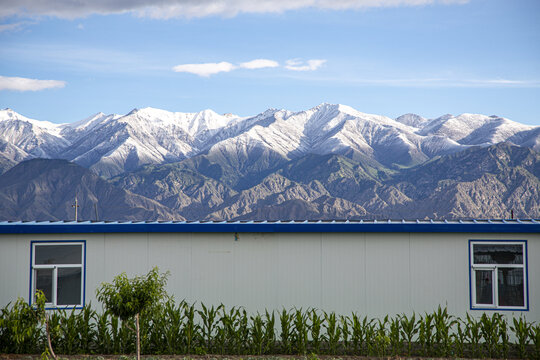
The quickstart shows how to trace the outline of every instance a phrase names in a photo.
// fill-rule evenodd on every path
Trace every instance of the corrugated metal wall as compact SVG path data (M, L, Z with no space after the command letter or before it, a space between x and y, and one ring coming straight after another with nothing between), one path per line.
M159 266L161 272L170 271L168 290L178 300L185 299L189 302L202 302L209 305L222 303L228 306L243 306L249 311L315 307L323 310L349 313L353 311L375 317L391 314L433 311L438 305L447 306L452 314L463 316L469 309L469 280L468 239L528 240L529 304L531 309L525 314L530 321L540 321L540 234L516 234L363 233L240 233L237 241L233 233L143 233L135 234L0 235L0 307L20 296L29 299L30 245L31 240L87 240L86 301L96 306L95 290L102 281L111 281L114 276L124 271L131 276L145 273L154 266Z

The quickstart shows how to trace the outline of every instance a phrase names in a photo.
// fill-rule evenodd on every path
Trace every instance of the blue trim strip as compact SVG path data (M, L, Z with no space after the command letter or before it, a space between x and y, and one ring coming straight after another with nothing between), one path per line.
M312 223L307 222L301 223L295 222L257 223L253 222L243 223L202 223L196 222L190 223L45 223L6 223L0 224L0 234L54 234L65 233L69 234L76 233L141 233L192 232L196 233L205 232L209 233L220 232L240 233L253 232L265 233L344 232L406 232L461 233L540 233L540 223L531 222L527 223L508 222L502 223L454 223L434 222L418 223L392 222L348 223L344 222Z
M30 274L29 279L30 277L29 286L29 293L28 304L31 305L32 305L33 296L32 291L33 285L32 280L33 282L33 245L35 241L31 241L30 252Z
M86 240L81 240L83 241L84 257L83 262L84 260L83 267L83 293L82 306L83 308L86 304L85 305L86 293L86 253L87 255L86 248Z
M473 310L472 288L472 272L471 253L471 242L474 241L470 239L468 243L468 249L469 261L468 259L469 267L469 294L470 310Z
M527 306L526 310L529 311L530 306L529 297L529 281L528 262L528 242L529 241L525 240L525 261L526 267L525 265L526 279L526 292L527 302Z

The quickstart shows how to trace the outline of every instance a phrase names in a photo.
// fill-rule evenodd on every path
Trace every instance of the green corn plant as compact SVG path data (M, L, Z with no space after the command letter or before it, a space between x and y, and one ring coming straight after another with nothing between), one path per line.
M400 328L401 336L407 344L407 355L411 357L413 343L416 335L418 332L418 324L416 321L416 317L414 311L412 315L409 319L405 314L401 314L400 321Z
M223 326L221 326L221 321L220 324L216 329L216 333L214 338L214 342L216 350L216 353L222 355L226 354L227 338L225 332L225 330Z
M540 359L540 324L536 324L538 325L531 325L530 328L530 337L534 346L534 352L533 357L536 359Z
M437 310L433 314L433 319L435 330L435 335L434 339L436 344L437 344L436 355L446 357L451 355L452 344L451 342L452 338L451 337L452 329L456 322L453 317L449 315L446 307L443 309L439 306Z
M225 335L227 352L230 354L242 354L249 349L249 319L245 310L240 308L233 308L228 313L224 313L220 320L223 326L223 337Z
M499 321L499 330L500 348L499 346L500 355L504 358L508 358L509 353L510 349L509 332L508 322L507 322L505 317L501 315Z
M96 317L97 315L95 311L91 309L91 305L89 303L80 311L78 319L77 331L78 331L80 340L79 347L80 353L88 354L92 352L94 345L94 340L96 336Z
M120 354L130 353L134 353L136 350L136 340L133 336L133 330L131 330L135 328L135 320L128 320L124 321L120 321L120 325L118 333L118 338L120 350Z
M236 354L243 354L247 353L248 349L249 335L249 317L247 314L246 310L243 308L239 310L238 325L237 330L235 333L236 337L235 341L236 345Z
M481 349L480 342L482 338L480 326L480 322L478 321L467 313L466 316L467 321L466 328L465 332L467 340L471 350L472 357L477 358L481 356Z
M389 336L391 352L392 356L397 356L401 354L403 347L404 342L401 333L401 320L399 315L394 318L390 319L389 325L390 323L388 338Z
M371 319L368 323L366 316L363 321L365 337L364 339L365 343L366 350L366 355L375 356L377 355L377 349L378 343L377 338L376 323L375 319Z
M433 340L434 334L433 335L434 326L433 322L434 318L433 314L424 313L426 314L420 318L419 323L419 332L418 341L421 348L422 354L424 356L430 356L432 353L433 344Z
M41 342L42 330L39 324L36 309L33 308L23 299L19 297L13 305L9 304L0 311L0 353L36 353L42 346Z
M284 308L280 314L280 326L281 330L280 337L282 349L282 352L286 354L292 354L292 338L293 334L292 323L292 314L286 310Z
M264 353L274 353L276 337L275 332L275 316L274 311L269 313L266 309L265 314L265 323L264 342L265 346Z
M198 332L198 326L195 321L195 305L193 304L184 307L183 312L184 310L184 316L185 322L182 328L182 336L184 340L185 344L185 352L188 354L193 354L194 352L196 340Z
M307 351L308 339L308 334L309 330L307 322L307 315L300 309L295 309L293 316L293 337L294 351L298 354L305 355Z
M520 319L513 318L513 324L510 328L514 335L517 341L517 348L519 357L523 359L527 357L527 349L529 342L530 344L530 339L529 335L531 332L530 327L531 329L531 324L527 323L527 321L522 317L518 318Z
M110 312L105 311L100 314L96 314L96 319L95 326L96 324L95 341L96 346L95 351L98 353L105 354L109 354L113 353L114 349L113 341L111 332L112 326L110 322Z
M65 310L58 310L53 313L50 319L51 328L53 329L57 328L57 331L52 330L51 335L53 346L58 351L65 354L72 355L74 354L78 346L78 333L76 328L77 318L77 314L75 313L75 309L72 309L68 315Z
M57 310L50 313L49 318L49 324L51 341L54 347L59 349L58 350L62 352L66 352L65 345L63 339L70 336L76 336L76 334L66 334L67 330L62 329L62 322L66 322L66 310ZM66 339L66 343L68 342L73 343L74 341L70 339ZM68 346L73 347L73 344L67 344ZM73 321L70 322L73 323Z
M387 350L390 344L390 339L387 334L387 330L386 328L389 321L388 315L386 315L383 320L377 319L377 327L375 333L375 355L381 357L387 355Z
M368 327L372 327L374 319L369 321L368 320L366 315L361 321L359 316L354 312L351 317L351 339L353 350L354 355L367 355L366 344L366 330Z
M185 301L182 301L177 307L173 301L169 300L164 305L163 312L163 316L156 319L160 322L159 327L162 331L162 338L165 343L161 350L168 354L179 354L183 352L183 345L184 340L182 336L182 325L185 318L185 314L184 310L187 305Z
M324 318L320 315L316 309L312 309L309 313L309 317L311 324L310 328L311 342L311 346L312 350L316 355L320 354L320 347L323 340L323 336L321 331L322 329L322 325L324 322Z
M258 312L255 316L251 316L250 342L251 346L251 354L259 355L263 355L264 341L264 324L261 316Z
M353 312L351 316L351 340L353 353L356 355L362 355L362 350L363 346L362 346L364 334L362 324L358 315L358 314Z
M350 352L350 342L351 328L350 330L351 321L349 317L347 316L340 316L341 327L342 331L343 341L343 346L345 354L351 353Z
M491 318L484 313L480 319L480 332L484 340L484 345L485 351L489 358L492 358L498 356L499 332L499 324L501 315L497 313L493 313Z
M453 346L454 354L455 356L460 358L464 357L464 350L466 339L466 335L464 330L463 329L462 325L464 325L463 321L460 319L456 319L456 328L455 332L451 335Z
M140 341L141 339L140 348L142 353L151 354L158 354L163 352L165 347L163 340L164 334L163 323L162 319L164 318L165 307L166 302L170 301L170 299L163 302L155 302L148 306L140 315Z
M212 346L211 341L215 328L217 324L217 316L219 311L223 308L223 303L216 308L212 307L208 308L203 304L201 303L202 310L197 311L202 320L202 324L201 328L202 332L202 337L205 343L206 351L210 353L214 350Z
M230 354L234 353L236 347L235 340L235 334L238 320L239 312L234 306L229 312L226 312L225 309L222 309L222 313L218 323L222 324L218 328L216 334L216 344L220 349L221 352Z
M341 337L341 329L337 320L336 314L333 312L329 313L329 314L325 312L324 315L325 321L324 325L326 329L326 338L328 346L327 347L330 354L334 355L338 352L338 348Z

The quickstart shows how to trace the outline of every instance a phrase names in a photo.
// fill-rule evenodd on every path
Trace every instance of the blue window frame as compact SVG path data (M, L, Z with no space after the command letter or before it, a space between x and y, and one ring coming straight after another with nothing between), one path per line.
M86 242L82 240L68 241L31 241L31 248L30 290L29 299L32 304L35 300L35 293L39 290L43 291L47 300L46 305L46 309L71 308L80 308L84 306L85 302L86 252Z
M528 310L528 282L527 259L527 240L469 240L470 286L470 305L472 310Z

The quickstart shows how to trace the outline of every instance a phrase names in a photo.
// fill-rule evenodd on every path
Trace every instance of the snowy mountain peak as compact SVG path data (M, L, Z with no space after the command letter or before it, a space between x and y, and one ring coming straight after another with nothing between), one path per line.
M229 114L221 115L210 109L192 113L174 112L148 107L140 109L136 108L125 115L105 114L101 112L71 124L56 124L26 118L11 109L0 110L0 141L10 145L17 157L0 151L0 155L13 159L39 157L64 158L93 169L102 176L112 176L147 164L159 164L178 161L203 154L218 154L239 158L261 153L277 154L287 161L307 153L326 154L334 153L366 156L388 166L409 166L433 157L459 151L474 145L487 145L509 140L518 145L540 148L540 127L528 126L500 117L475 114L447 115L428 120L416 114L405 114L395 119L380 115L363 113L347 105L323 103L307 110L294 112L287 110L269 109L255 116L245 117Z
M58 133L60 129L64 124L56 124L48 121L44 121L28 118L24 116L9 108L5 108L7 109L0 110L0 121L21 121L31 125L31 126L36 127L42 129L46 129L51 132Z
M113 115L107 115L102 112L99 112L86 118L72 123L66 124L64 125L67 127L74 129L87 129L92 128L100 122L105 118L109 116L115 116Z
M396 121L406 125L411 126L416 128L420 128L428 122L428 120L419 115L411 113L407 113L407 114L402 115L395 119Z
M16 112L10 108L6 108L1 110L0 111L0 121L9 120L27 119L29 119Z

